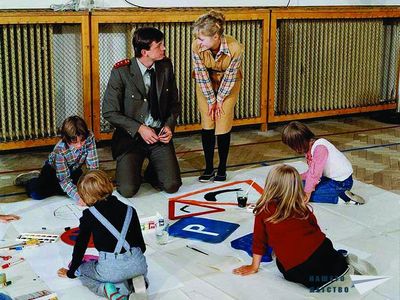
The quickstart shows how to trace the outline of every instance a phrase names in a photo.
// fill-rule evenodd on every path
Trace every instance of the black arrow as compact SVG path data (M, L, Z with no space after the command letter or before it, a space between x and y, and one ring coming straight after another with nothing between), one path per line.
M235 189L231 189L221 190L213 192L210 192L205 194L204 197L205 200L210 201L216 202L217 201L216 196L223 193L234 192L238 191L242 191L242 189L241 188L237 188Z
M186 205L181 208L180 209L181 211L186 213L190 213L190 211L188 211L184 210L190 206L188 205Z

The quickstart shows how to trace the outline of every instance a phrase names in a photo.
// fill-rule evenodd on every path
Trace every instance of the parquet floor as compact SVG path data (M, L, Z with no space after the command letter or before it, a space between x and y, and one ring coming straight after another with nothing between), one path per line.
M317 136L325 137L343 151L353 164L355 178L360 181L374 185L395 193L400 194L400 125L384 123L376 120L369 115L363 115L304 121ZM271 124L267 132L262 132L255 128L243 128L234 129L232 136L230 153L228 161L228 171L254 167L264 163L270 165L303 158L283 144L280 139L280 134L284 124ZM22 171L40 168L51 148L46 149L0 153L0 203L25 199L23 189L12 185L13 179ZM177 134L174 139L177 155L183 176L194 176L200 174L204 166L203 152L199 132L190 134ZM101 168L109 172L110 176L114 176L115 164L112 160L109 143L100 143L98 147ZM217 166L218 158L215 153L215 166Z

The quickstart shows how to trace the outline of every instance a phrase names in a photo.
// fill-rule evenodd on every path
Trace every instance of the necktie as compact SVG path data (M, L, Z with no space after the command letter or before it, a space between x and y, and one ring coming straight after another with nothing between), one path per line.
M149 105L151 115L154 120L159 120L160 116L159 109L157 94L156 87L156 76L154 68L150 69L147 69L146 73L147 72L148 72L150 76L150 86L148 91Z

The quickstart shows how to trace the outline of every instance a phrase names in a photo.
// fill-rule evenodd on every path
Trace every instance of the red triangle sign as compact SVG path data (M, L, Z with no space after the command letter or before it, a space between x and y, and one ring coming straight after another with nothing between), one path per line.
M213 206L202 204L193 203L192 201L178 200L169 200L169 219L174 220L188 217L197 216L205 214L214 213L225 211L225 209Z

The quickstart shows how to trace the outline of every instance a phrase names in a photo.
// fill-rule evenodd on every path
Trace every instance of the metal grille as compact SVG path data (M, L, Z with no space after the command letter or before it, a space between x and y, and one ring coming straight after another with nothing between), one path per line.
M361 107L395 101L397 96L396 88L399 71L400 45L400 24L398 20L387 21L380 19L334 19L330 20L283 20L279 21L276 35L277 43L275 65L275 92L274 111L275 115L282 115Z
M102 101L112 67L118 61L134 55L131 43L133 33L136 28L147 26L152 26L161 30L165 35L166 55L171 58L174 65L175 73L182 103L182 111L179 120L179 125L186 125L199 123L200 119L197 107L195 93L195 83L191 76L192 65L191 60L191 44L193 40L191 33L191 23L173 22L175 23L148 23L126 24L101 24L99 30L100 91ZM235 21L226 23L226 33L234 37L245 46L243 65L243 81L238 103L235 109L235 119L255 118L260 116L261 92L262 46L262 21ZM101 132L108 132L112 130L108 122L101 117Z
M68 114L82 114L82 73L80 55L80 41L79 26L60 26L45 24L37 24L35 25L0 25L0 32L0 141L4 142L36 139L57 136L57 128ZM76 48L70 45L78 46L78 53ZM80 110L75 108L80 106Z

